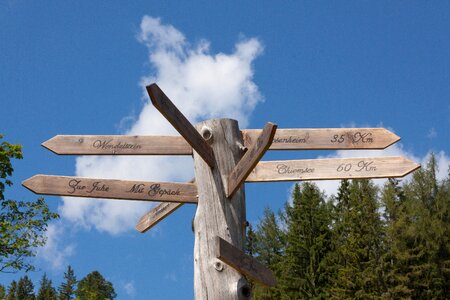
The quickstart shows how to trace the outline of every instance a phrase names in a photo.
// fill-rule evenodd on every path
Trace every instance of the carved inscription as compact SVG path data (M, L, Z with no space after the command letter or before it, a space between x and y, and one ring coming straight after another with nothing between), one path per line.
M88 186L82 183L82 180L77 179L73 179L68 182L68 188L69 186L68 192L69 194L73 194L77 191L85 191L86 193L99 192L109 192L110 190L109 186L105 184L100 181L93 182L92 184Z
M142 148L143 147L139 144L131 143L124 142L112 143L112 140L95 140L92 145L92 147L96 149L109 150L116 150L133 149L133 150Z
M364 132L356 131L358 132L337 135L333 135L330 141L332 143L336 143L340 144L345 142L348 141L352 144L360 144L358 143L366 144L370 144L374 142L373 136L372 132Z
M374 161L368 161L362 160L355 164L349 163L345 164L341 164L337 167L336 171L339 172L348 172L352 171L359 172L374 172L378 169L376 168L378 167L374 166Z
M314 172L314 168L307 168L309 167L301 168L293 168L288 165L284 164L279 164L276 166L278 174L299 174L312 173Z
M179 189L175 190L171 189L167 189L161 188L161 184L156 183L149 186L147 192L148 196L152 197L156 196L163 197L164 195L175 196L179 196L181 193ZM137 193L141 194L145 192L145 188L146 188L145 184L135 184L126 192L131 193Z
M307 133L303 136L298 136L280 137L276 137L273 139L273 143L285 143L300 144L304 144L309 142L307 141L311 138L310 137L309 133Z

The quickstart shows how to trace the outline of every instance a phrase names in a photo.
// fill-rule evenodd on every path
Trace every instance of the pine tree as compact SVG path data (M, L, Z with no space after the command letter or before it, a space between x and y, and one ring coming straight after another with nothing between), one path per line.
M254 254L256 254L257 260L263 264L271 270L277 278L280 277L281 266L280 263L285 250L285 243L284 234L280 228L275 213L270 208L266 208L262 219L260 220L253 238L254 250ZM278 287L267 288L260 286L255 286L254 291L254 300L263 299L279 299L281 295Z
M13 280L10 285L8 289L8 293L6 299L7 300L16 300L17 298L17 282Z
M69 300L74 299L75 292L75 288L77 281L74 272L73 268L69 265L67 268L66 272L64 272L64 280L58 288L59 293L58 298L60 300Z
M83 300L98 300L113 299L117 296L114 290L112 283L104 279L104 277L97 271L93 271L79 281L77 286L76 295L76 299Z
M5 285L4 287L1 283L0 285L0 299L2 300L6 298L6 292Z
M20 279L17 285L17 293L16 295L17 299L24 300L34 300L35 298L34 290L34 286L31 280L25 275L24 277L20 278Z
M377 189L369 180L353 180L350 185L346 183L341 184L333 229L333 248L334 252L331 260L334 264L332 280L332 285L329 291L329 297L336 299L352 298L363 299L373 299L381 297L384 291L383 268L382 259L384 242L384 227L378 211Z
M282 292L281 299L319 299L324 298L328 284L328 279L325 261L331 246L331 229L330 231L331 211L330 206L325 202L324 197L315 184L309 183L303 183L300 187L297 183L294 188L292 205L287 205L286 212L287 227L286 242L286 252L283 262L283 270L282 277L280 281Z
M57 295L56 290L52 285L52 281L48 279L45 273L42 277L40 282L40 286L36 300L55 300L57 299Z

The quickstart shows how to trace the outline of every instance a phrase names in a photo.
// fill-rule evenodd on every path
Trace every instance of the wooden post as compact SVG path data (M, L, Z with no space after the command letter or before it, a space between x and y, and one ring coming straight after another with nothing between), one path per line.
M195 126L213 150L215 155L215 165L212 169L194 150L195 177L198 189L198 204L194 222L195 243L194 250L194 291L196 300L224 300L251 299L251 288L244 277L235 270L217 258L216 245L216 236L221 238L240 250L244 249L246 216L245 209L245 196L243 188L238 189L232 198L226 198L228 184L227 179L234 167L244 154L242 136L239 130L237 121L229 119L216 119L203 122Z

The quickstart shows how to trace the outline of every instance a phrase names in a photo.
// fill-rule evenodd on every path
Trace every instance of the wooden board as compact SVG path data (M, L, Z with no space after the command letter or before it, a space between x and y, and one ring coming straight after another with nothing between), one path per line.
M273 274L269 269L259 262L254 258L246 254L241 250L235 247L220 237L216 237L216 252L217 258L225 263L235 269L242 274L245 275L266 286L271 287L276 285L276 279Z
M400 140L400 137L383 128L334 128L306 129L299 128L295 129L278 129L273 140L270 150L305 150L307 149L314 150L355 149L383 149ZM256 140L262 130L242 130L245 146L249 145Z
M269 122L262 131L260 135L236 165L233 170L228 177L228 182L227 197L232 197L235 192L241 185L265 153L271 144L276 130L278 125Z
M65 176L36 175L22 182L22 185L37 194L95 198L120 199L150 201L190 203L197 203L197 188L195 184L185 183L156 182L134 181L103 179L99 179Z
M42 146L59 155L141 155L192 155L192 147L180 136L137 136L115 135L58 135L42 143Z
M141 217L138 223L135 227L138 232L144 233L148 230L153 227L168 216L173 212L183 205L183 203L162 202Z
M309 180L353 179L364 178L379 178L402 177L419 168L420 165L402 157L368 157L364 158L321 159L305 160L270 161L259 162L247 178L247 182L286 181Z
M152 84L146 88L153 104L191 146L205 161L212 168L214 167L215 163L214 153L211 147L203 138L200 134L186 118L156 84Z

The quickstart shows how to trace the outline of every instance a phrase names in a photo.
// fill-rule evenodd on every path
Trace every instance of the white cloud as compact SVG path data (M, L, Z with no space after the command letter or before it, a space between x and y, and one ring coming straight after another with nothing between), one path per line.
M248 125L248 117L258 102L263 100L253 79L252 61L262 52L262 44L255 38L240 40L231 54L220 53L214 54L210 53L208 42L203 40L196 45L190 45L183 34L171 25L162 24L160 19L146 16L142 20L137 39L148 48L150 65L152 69L151 74L141 78L140 83L146 103L135 121L126 133L134 135L145 134L159 135L176 133L172 127L149 102L145 86L153 82L157 83L166 94L193 124L205 119L226 117L237 119L242 129ZM193 175L193 166L191 157L81 157L76 160L76 175L86 177L146 180L153 181L189 181ZM138 219L152 204L126 201L85 199L64 197L59 210L62 217L86 228L93 228L113 234L118 234L132 229Z
M437 130L436 132L435 128L431 128L428 133L427 136L427 138L432 139L436 138L438 134L437 135Z
M60 226L55 223L49 225L45 233L45 237L47 238L46 244L44 246L37 249L37 258L42 260L49 264L53 269L60 270L67 265L67 258L74 255L75 249L75 245L71 244L61 247L61 238L64 233L64 229Z
M132 281L124 283L123 287L126 293L129 297L134 297L136 294L136 290L134 281Z

